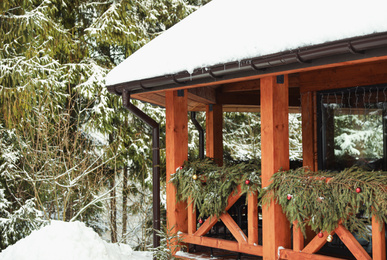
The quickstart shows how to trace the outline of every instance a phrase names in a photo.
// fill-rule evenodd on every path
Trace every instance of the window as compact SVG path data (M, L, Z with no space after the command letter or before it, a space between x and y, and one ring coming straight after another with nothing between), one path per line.
M363 167L368 170L387 170L387 152L386 148L387 142L387 84L374 86L358 87L329 91L322 91L317 94L318 132L318 149L319 153L318 160L319 169L330 170L341 170L356 165Z

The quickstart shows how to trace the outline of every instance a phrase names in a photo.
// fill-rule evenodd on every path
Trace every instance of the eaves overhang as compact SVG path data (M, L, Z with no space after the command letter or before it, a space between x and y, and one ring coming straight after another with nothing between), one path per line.
M323 65L348 61L358 60L387 55L387 32L382 32L364 36L345 39L296 49L234 62L230 62L209 67L196 69L191 74L185 71L170 75L161 76L128 82L107 86L108 91L120 96L125 88L132 94L164 90L202 84L206 84L228 80L285 71L319 66Z

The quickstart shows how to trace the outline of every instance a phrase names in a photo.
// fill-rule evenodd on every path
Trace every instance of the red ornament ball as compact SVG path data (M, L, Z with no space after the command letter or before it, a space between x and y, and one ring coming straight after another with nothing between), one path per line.
M179 169L182 170L183 168L183 166L180 166Z
M287 196L288 201L289 200L291 200L293 196L289 194Z
M201 224L203 223L203 219L201 218L197 221Z
M319 232L318 235L319 238L321 238L325 235L321 232Z
M245 180L245 184L248 185L250 184L250 180Z
M356 187L356 192L359 193L362 191L360 187L358 187L357 189Z

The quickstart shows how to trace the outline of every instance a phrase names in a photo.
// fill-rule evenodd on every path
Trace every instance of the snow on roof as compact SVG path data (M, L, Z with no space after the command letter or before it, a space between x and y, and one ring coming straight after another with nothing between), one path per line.
M20 240L15 244L8 247L0 253L0 260L54 260L120 260L153 260L152 253L148 252L137 252L132 250L128 245L122 244L112 244L104 241L90 228L86 227L84 223L78 222L70 222L52 221L51 224L31 233L28 237Z
M371 0L367 1L351 0L327 0L321 1L299 0L213 0L151 41L108 73L106 80L106 86L187 71L191 74L194 69L203 68L219 64L247 59L332 41L387 31L387 0Z

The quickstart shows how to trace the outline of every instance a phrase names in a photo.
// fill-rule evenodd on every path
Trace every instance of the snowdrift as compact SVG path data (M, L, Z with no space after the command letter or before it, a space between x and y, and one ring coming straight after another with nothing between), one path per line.
M90 228L86 227L84 223L80 222L70 222L52 221L51 224L44 227L39 230L33 232L27 237L10 246L0 253L0 260L50 260L54 259L59 260L125 260L131 259L142 260L152 260L152 253L148 252L136 252L132 250L130 246L123 244L114 244L108 243L102 240L97 233Z

